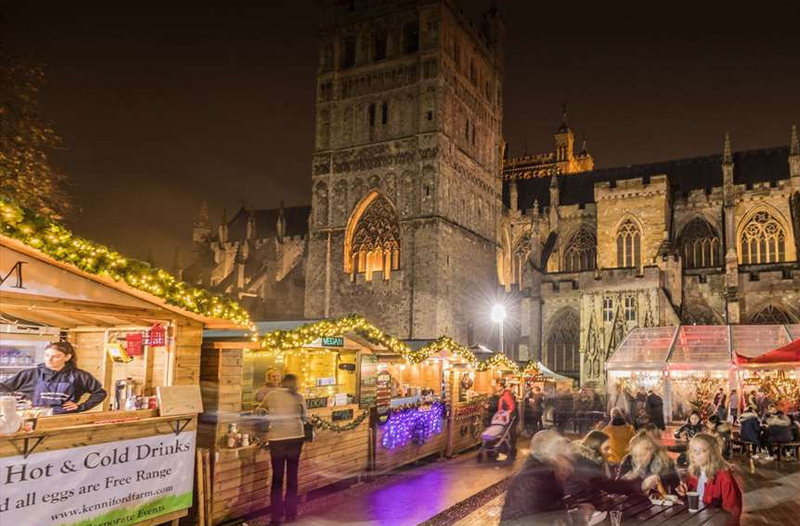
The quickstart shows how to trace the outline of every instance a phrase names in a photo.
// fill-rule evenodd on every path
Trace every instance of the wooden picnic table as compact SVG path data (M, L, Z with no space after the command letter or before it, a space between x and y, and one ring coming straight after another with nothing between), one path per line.
M726 526L730 518L730 514L717 507L705 507L701 502L699 511L690 511L685 503L668 506L654 505L648 498L607 494L599 504L598 509L602 511L619 510L623 512L622 526L636 526L640 525L653 526ZM611 524L609 515L603 525Z

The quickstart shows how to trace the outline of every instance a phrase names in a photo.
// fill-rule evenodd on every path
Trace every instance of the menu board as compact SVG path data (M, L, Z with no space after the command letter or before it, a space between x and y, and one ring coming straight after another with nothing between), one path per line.
M369 354L362 354L360 368L361 372L360 376L359 407L365 409L375 407L376 403L376 382L378 373L377 362L377 356Z
M384 424L388 421L391 402L391 383L392 377L388 372L382 371L377 375L376 386L377 397L376 410L379 424Z

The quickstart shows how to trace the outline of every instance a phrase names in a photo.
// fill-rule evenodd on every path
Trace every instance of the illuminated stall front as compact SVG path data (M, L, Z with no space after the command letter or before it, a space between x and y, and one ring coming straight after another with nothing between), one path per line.
M268 447L263 427L265 420L258 410L259 402L272 386L267 383L286 374L298 376L299 393L304 397L315 432L314 439L303 446L299 476L299 495L343 481L356 481L368 473L371 461L371 412L378 400L378 372L377 354L386 352L385 346L373 342L383 339L396 343L358 316L334 320L256 323L260 335L252 339L243 331L207 331L204 339L202 377L206 412L201 417L200 427L214 453L211 487L211 525L239 519L268 506L271 472Z

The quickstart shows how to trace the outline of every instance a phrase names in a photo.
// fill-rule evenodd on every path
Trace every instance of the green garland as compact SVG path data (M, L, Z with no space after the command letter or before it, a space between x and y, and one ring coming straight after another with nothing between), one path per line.
M193 313L212 318L228 320L249 328L251 324L248 314L237 302L192 286L176 278L164 270L153 267L147 263L124 257L119 253L105 246L76 236L63 226L19 206L0 195L0 234L21 242L57 260L71 265L85 272L125 283L134 288L161 298L167 303Z
M370 323L361 315L352 314L343 317L306 324L290 330L280 330L267 333L260 338L262 350L251 352L256 355L263 353L269 355L305 346L325 336L342 335L351 332L358 334L371 343L385 347L394 353L402 356L411 363L418 364L443 351L449 351L463 358L478 371L485 371L492 368L505 367L517 375L520 371L519 366L503 354L496 354L481 363L470 349L455 342L452 338L443 336L416 350L411 349L406 343L385 333ZM259 336L253 336L253 341L259 341Z
M339 425L323 419L316 415L312 415L310 419L313 426L319 429L332 431L339 433L357 428L366 418L369 414L369 410L362 412L358 417L344 425Z

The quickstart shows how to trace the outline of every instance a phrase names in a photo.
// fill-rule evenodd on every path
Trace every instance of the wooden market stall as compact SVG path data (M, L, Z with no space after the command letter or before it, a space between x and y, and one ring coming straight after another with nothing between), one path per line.
M261 336L253 342L244 331L207 331L203 347L201 374L205 412L200 419L201 443L212 449L213 466L210 497L211 524L220 524L268 508L271 474L269 450L259 426L263 420L254 410L258 394L271 368L282 374L296 373L315 428L315 439L304 444L300 462L298 493L303 495L333 484L358 480L368 473L371 456L370 409L376 405L377 363L376 353L384 350L383 346L371 342L361 334L372 329L360 318L353 317L332 321L265 322L256 324ZM248 435L247 443L228 441L233 426L242 435ZM265 349L261 342L271 342Z
M378 474L385 473L402 466L433 455L444 455L447 449L448 429L447 415L449 402L452 398L452 383L445 382L445 376L453 366L464 360L443 348L429 355L423 350L425 359L417 363L398 353L387 351L378 355L378 394L374 432L374 452L373 471ZM414 340L405 342L411 352L418 352L435 342Z
M245 322L247 316L234 305L187 286L162 271L125 258L107 248L75 237L61 227L32 216L7 202L2 202L2 233L0 237L0 358L0 380L4 386L16 385L15 375L42 362L49 341L67 340L75 347L77 366L97 379L108 394L103 402L88 411L52 415L23 401L25 391L6 392L2 400L8 420L15 405L25 424L18 431L0 436L0 471L7 475L0 482L0 523L44 526L110 522L122 525L178 524L180 518L186 516L194 498L197 415L200 411L200 354L203 326L232 327L235 323L206 316L200 302L213 301L218 313ZM188 309L195 302L195 313Z

